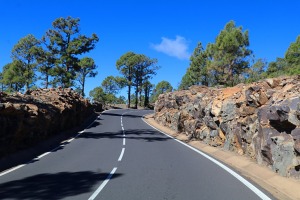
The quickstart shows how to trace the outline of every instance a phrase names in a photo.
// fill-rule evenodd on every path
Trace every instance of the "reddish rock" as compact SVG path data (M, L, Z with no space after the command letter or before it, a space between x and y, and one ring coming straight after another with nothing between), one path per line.
M300 76L293 77L285 77L273 79L268 79L247 85L241 84L231 88L212 88L200 86L193 86L188 90L174 92L160 95L155 105L155 120L162 124L171 128L179 133L187 134L191 138L201 140L212 146L219 146L236 152L240 154L244 154L256 160L258 163L268 165L275 171L284 176L289 176L300 177L292 170L298 168L298 164L294 160L300 160L299 144L300 138L300 97Z

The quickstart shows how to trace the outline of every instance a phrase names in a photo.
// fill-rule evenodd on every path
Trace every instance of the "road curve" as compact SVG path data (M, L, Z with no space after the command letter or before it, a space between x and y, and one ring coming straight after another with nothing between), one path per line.
M28 163L0 173L0 199L33 199L37 200L52 199L68 199L127 200L168 199L172 200L215 199L229 200L238 199L268 199L273 198L263 190L251 185L262 193L256 193L231 174L204 156L154 129L142 121L141 117L152 111L140 110L127 110L122 109L106 111L94 123L75 138L68 141L53 151L45 153Z

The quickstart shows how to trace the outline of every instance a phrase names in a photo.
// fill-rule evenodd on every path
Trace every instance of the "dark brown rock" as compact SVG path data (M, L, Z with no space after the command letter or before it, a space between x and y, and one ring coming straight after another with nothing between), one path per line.
M213 88L197 86L190 87L190 90L178 91L166 94L160 95L155 105L155 114L154 118L160 123L171 128L179 133L183 133L200 140L212 146L217 146L246 155L256 160L258 163L268 165L275 171L284 176L289 176L300 177L298 172L300 168L297 160L300 160L299 144L300 136L300 79L297 77L282 77L284 78L268 79L247 85L241 84L231 88Z
M43 140L61 132L80 125L93 113L93 107L89 102L71 89L47 89L27 90L25 95L18 93L11 95L5 95L1 98L0 121L0 157L6 154L34 145Z

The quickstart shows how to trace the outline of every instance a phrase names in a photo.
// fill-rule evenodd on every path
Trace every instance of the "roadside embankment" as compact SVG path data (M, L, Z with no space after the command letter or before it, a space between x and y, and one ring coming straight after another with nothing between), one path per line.
M18 94L9 95L4 93L0 93L0 158L18 151L31 147L60 134L65 131L73 129L79 126L94 113L93 107L88 100L85 99L71 89L40 89L28 91L24 94L16 93Z
M282 176L289 177L300 178L300 76L294 77L287 77L268 79L247 85L245 84L240 84L234 87L224 88L212 88L201 86L192 86L189 90L177 91L160 95L155 105L155 112L154 119L160 124L170 128L176 132L185 136L190 140L199 140L213 147L217 147L244 155L262 165L267 166L275 172Z

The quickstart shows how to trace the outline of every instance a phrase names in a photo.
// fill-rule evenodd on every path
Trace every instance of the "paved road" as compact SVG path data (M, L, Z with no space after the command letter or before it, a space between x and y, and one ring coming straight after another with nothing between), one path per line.
M155 130L141 120L141 116L151 111L116 110L112 110L102 114L92 125L76 138L53 151L45 154L29 163L7 173L0 173L0 199L32 199L36 200L55 199L75 199L82 200L86 199L117 200L172 200L215 199L230 200L237 199L250 200L266 198L262 192L260 197L229 173L200 154ZM253 186L254 191L258 189Z

